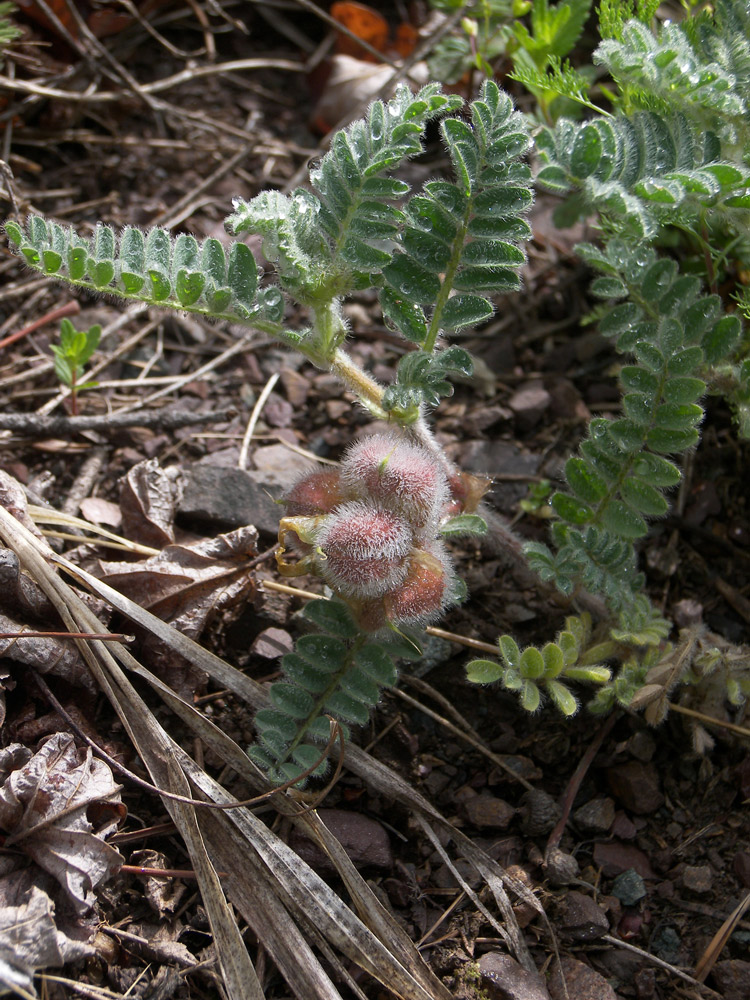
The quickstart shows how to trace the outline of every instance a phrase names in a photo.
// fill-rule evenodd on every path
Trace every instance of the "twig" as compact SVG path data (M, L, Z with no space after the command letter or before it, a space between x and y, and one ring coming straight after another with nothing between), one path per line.
M551 851L559 846L573 804L585 776L604 740L611 730L619 717L619 712L613 711L601 726L598 732L586 751L574 773L568 783L562 805L562 816L550 834L546 847L545 857Z
M610 944L637 954L651 963L667 971L693 986L698 988L712 997L720 999L720 995L677 967L653 955L647 951L606 933L600 940L604 941Z
M251 439L262 410L279 378L279 373L276 372L271 375L256 402L251 414L242 442L238 462L238 468L242 470L246 469Z
M28 435L53 435L62 436L74 434L81 431L107 431L130 427L143 427L170 430L193 425L227 421L236 415L236 409L229 409L203 414L198 414L183 410L175 411L166 410L142 411L99 415L63 416L56 417L34 414L0 414L0 429Z
M203 76L227 74L233 72L247 70L273 69L304 73L306 68L304 63L290 60L261 58L249 58L242 60L236 60L218 64L193 67L157 81L141 86L138 92L148 95L169 89L181 83L191 81ZM122 91L102 91L86 92L70 91L39 85L27 80L13 79L0 74L0 88L30 94L84 104L101 104L123 100Z
M20 330L1 340L0 341L0 349L4 348L28 335L47 323L54 322L62 318L76 314L80 312L80 305L76 300L72 300L64 305L56 308L45 315L39 318Z
M125 643L133 642L135 637L122 633L93 633L58 631L23 631L17 632L0 633L0 639L8 639L17 640L25 638L54 638L63 640L68 639L79 639L105 641L111 641ZM9 649L6 648L1 651L4 656Z
M396 696L421 712L434 720L456 736L473 746L510 777L524 786L527 790L532 791L534 786L510 767L502 757L494 753L485 746L483 742L465 730L457 726L444 717L433 711L425 705L399 689L394 687L389 693Z
M694 718L707 725L714 725L745 737L750 737L750 729L713 717L673 702L668 702L667 705L670 710L689 717Z

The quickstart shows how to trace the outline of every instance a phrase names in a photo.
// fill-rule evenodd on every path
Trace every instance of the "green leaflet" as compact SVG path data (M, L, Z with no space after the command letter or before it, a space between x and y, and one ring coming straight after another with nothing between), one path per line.
M146 234L129 226L118 235L108 226L98 225L92 240L85 240L73 231L31 215L25 227L14 223L6 227L7 234L30 266L79 286L167 307L243 321L255 314L261 319L262 311L256 304L257 270L252 253L243 243L232 244L228 255L220 242L208 238L200 245L194 237L182 234L175 241L166 230L157 228Z

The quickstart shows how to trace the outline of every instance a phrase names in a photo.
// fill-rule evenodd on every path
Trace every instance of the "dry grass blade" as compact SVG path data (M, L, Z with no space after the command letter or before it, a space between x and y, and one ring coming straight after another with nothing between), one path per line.
M214 831L210 843L210 857L219 868L232 872L247 872L248 857L255 852L265 866L269 893L286 902L297 918L319 929L330 943L405 1000L448 1000L449 995L426 967L411 942L398 930L361 879L357 887L363 910L378 913L382 942L298 856L266 828L253 814L241 808L223 818L199 816L200 829ZM293 970L298 969L304 981L297 986L298 997L339 997L310 951L310 961L300 965L301 935L294 935L281 909L276 914L278 937L267 945L287 977L293 979ZM210 724L147 671L125 649L117 649L115 656L150 682L181 715L193 725L210 746L221 746L225 759L244 777L257 783L257 774L245 754L218 730L210 731ZM194 661L221 665L221 675L236 681L243 675L108 587L78 570L90 585L128 615L169 641L177 640L177 649L189 648ZM194 783L211 801L231 803L234 799L203 772L170 740L168 757L180 763L179 774L188 773ZM237 906L259 933L266 936L269 930L269 914L257 912L257 903L252 900L260 874L257 870L248 884L232 876L238 887ZM263 690L245 677L244 694L251 688L255 704L265 699ZM282 955L279 941L295 941L294 951ZM347 858L349 884L359 878ZM153 778L159 786L171 791L175 775L169 774L170 785ZM148 762L148 753L141 748L141 741L134 739L139 753ZM179 816L175 802L168 805L177 824ZM240 832L240 844L235 844L237 833L227 834L233 825ZM312 971L321 973L315 982L309 982ZM59 558L71 573L77 569ZM146 713L142 702L134 712ZM195 832L189 829L183 833L189 838Z
M346 767L358 775L371 786L412 812L417 812L442 828L451 836L458 851L473 864L488 884L503 918L510 945L518 960L528 969L536 968L517 922L507 892L507 888L543 915L541 903L524 884L507 873L469 838L465 836L408 783L357 746L349 744L346 750ZM143 626L168 643L190 663L209 674L219 684L258 709L268 704L267 694L261 686L219 658L132 602L104 583L59 556L54 560L80 580L91 590L133 621Z
M700 982L704 982L718 959L725 945L745 913L750 907L750 891L724 922L711 941L696 965L694 978Z
M104 545L108 542L112 543L111 547L146 556L159 555L159 550L129 540L96 524L75 516L50 509L33 505L29 505L27 509L31 517L39 524L53 524L87 531L101 538L88 538L79 536L65 535L66 538L73 538L80 543L88 541L92 544Z
M231 1000L262 1000L263 992L234 918L225 899L213 866L195 825L194 811L189 807L165 798L164 803L185 841L198 881L214 937L227 993ZM75 640L91 671L117 712L137 751L157 785L168 790L179 788L181 794L190 794L188 782L176 763L175 745L160 726L120 669L105 643ZM21 563L53 603L66 626L73 631L107 631L71 589L49 566L43 546L21 523L0 506L0 537L17 555Z

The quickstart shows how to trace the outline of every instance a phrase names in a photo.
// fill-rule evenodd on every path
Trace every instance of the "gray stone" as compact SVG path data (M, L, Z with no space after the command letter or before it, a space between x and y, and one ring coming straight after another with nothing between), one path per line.
M560 926L561 933L570 940L585 942L596 940L609 932L609 922L606 915L600 906L590 897L576 890L566 893L561 909Z
M338 840L357 868L374 867L387 870L393 867L393 858L388 835L383 826L376 821L354 811L322 808L318 810L319 817ZM299 856L318 871L324 874L336 873L336 869L327 854L299 830L295 827L290 834L290 844Z
M663 805L664 798L660 789L658 774L654 765L636 760L632 760L607 770L607 775L610 787L614 795L629 811L638 815L650 815Z
M681 881L684 888L696 894L703 894L707 893L711 890L713 881L713 871L709 865L704 865L700 866L686 866L682 873Z
M549 993L552 1000L564 1000L566 994L563 982L567 988L567 996L572 1000L619 1000L618 995L612 987L602 975L584 963L569 956L564 956L559 964L555 963L549 982Z
M508 827L515 814L515 808L503 800L492 795L486 794L479 794L469 799L461 806L469 822L478 827L504 830Z
M725 1000L746 1000L750 995L750 962L739 960L725 960L717 962L713 969L712 974L716 985Z
M198 464L182 468L182 495L177 504L177 514L183 518L203 523L219 530L229 530L250 524L262 531L276 535L283 510L269 495L269 488L261 486L250 473L239 469ZM280 495L281 491L277 488L275 492Z
M626 906L632 906L647 895L647 890L643 878L634 869L630 868L616 877L613 883L611 893Z
M615 819L615 805L613 799L608 797L592 799L574 812L573 820L583 833L600 833L609 831Z
M535 972L528 971L510 956L497 952L490 952L480 957L479 965L483 988L491 1000L550 1000L550 996L541 976Z
M540 421L552 402L552 397L540 382L530 382L518 388L508 401L508 405L515 415L519 429L530 430Z

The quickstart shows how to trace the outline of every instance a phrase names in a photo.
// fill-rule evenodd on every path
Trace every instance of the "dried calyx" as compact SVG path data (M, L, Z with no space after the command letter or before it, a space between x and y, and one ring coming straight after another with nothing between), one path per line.
M299 479L284 498L287 516L281 520L280 539L282 547L276 557L281 572L289 577L312 572L325 580L335 593L351 607L363 631L376 631L388 625L424 625L437 618L452 600L457 585L452 563L439 537L440 524L448 517L468 510L460 473L447 478L441 462L425 448L387 435L375 435L353 445L346 453L339 469L312 472ZM289 546L300 556L293 562L286 558ZM478 498L470 497L475 509Z

